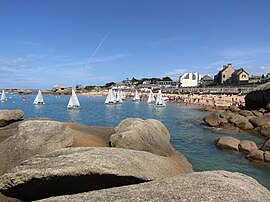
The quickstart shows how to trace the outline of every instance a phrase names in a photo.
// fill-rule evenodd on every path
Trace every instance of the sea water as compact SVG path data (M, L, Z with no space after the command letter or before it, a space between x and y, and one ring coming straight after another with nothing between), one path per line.
M126 101L122 104L108 105L104 105L105 97L95 97L79 96L79 100L81 104L81 108L77 110L68 110L67 105L69 100L69 96L65 96L43 95L44 99L45 105L32 105L36 95L29 95L29 99L22 99L22 96L17 94L7 94L8 102L0 102L0 109L19 109L24 111L24 118L47 117L58 121L71 122L93 126L107 126L116 127L123 119L131 117L134 118L148 119L152 118L161 121L167 127L170 132L172 145L179 151L186 156L195 171L216 170L225 170L235 172L241 172L254 178L261 184L270 189L270 166L252 163L245 159L245 155L239 152L218 149L215 145L214 141L224 135L205 128L195 120L201 120L207 113L194 110L194 106L186 106L182 104L172 103L167 103L167 107L161 107L157 108L152 105L148 105L146 101L138 102ZM241 140L250 140L254 141L259 145L263 143L264 138L258 137L245 133L234 133L228 134Z

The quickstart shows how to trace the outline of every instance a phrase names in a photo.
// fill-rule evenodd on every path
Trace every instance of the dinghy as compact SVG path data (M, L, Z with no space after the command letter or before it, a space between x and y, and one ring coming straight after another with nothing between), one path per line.
M67 106L68 109L76 109L80 108L80 104L77 96L74 90L72 88L72 94L70 98L69 102Z
M116 99L115 100L114 94L112 90L113 89L110 89L105 101L105 104L114 104Z
M45 104L45 102L44 102L42 94L40 90L39 90L37 95L33 103L34 105Z
M121 97L120 91L118 91L116 95L116 102L114 103L118 104L122 104L123 102L123 101Z
M7 98L4 90L2 90L1 99L2 102L7 101Z
M139 102L140 100L139 94L137 90L136 89L134 96L132 100L135 101Z
M165 107L166 105L164 98L162 96L161 90L159 90L157 97L155 106L158 107Z
M150 91L147 102L149 104L155 104L156 101L153 93L151 89L150 90Z

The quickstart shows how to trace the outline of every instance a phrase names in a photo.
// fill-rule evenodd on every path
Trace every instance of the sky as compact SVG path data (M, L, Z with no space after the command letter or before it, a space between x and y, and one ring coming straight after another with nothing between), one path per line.
M235 70L242 67L251 75L261 75L270 71L270 0L219 0L97 0L0 0L0 88L23 88L50 89L56 84L68 86L83 85L103 85L108 82L119 82L127 78L163 77L169 76L176 80L184 72L197 72L214 76L225 64L232 63Z

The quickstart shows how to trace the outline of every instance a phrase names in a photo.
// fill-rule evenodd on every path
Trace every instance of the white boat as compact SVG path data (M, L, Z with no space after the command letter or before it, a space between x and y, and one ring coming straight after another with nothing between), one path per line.
M33 103L34 105L45 104L45 102L44 102L42 94L40 90L39 90L37 95Z
M120 96L122 100L125 100L126 98L126 96L124 92L120 90Z
M147 102L149 104L154 104L156 101L153 93L151 89L150 90L150 91Z
M156 100L156 102L155 106L158 107L165 107L166 105L164 98L162 96L161 90L159 90Z
M2 90L1 99L2 102L7 101L7 98L4 90Z
M136 89L134 96L132 100L135 101L140 101L140 99L138 91Z
M115 100L116 102L114 103L119 104L123 103L123 101L121 97L120 91L119 90L116 94L116 99Z
M80 104L77 96L74 90L72 88L72 94L70 98L69 102L67 106L68 109L76 109L80 108Z
M115 103L115 99L114 94L112 90L113 89L110 89L105 101L105 104L114 104Z

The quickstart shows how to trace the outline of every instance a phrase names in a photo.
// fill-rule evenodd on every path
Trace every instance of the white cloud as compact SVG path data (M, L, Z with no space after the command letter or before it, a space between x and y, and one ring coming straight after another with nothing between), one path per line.
M90 62L91 63L95 63L108 62L112 61L117 62L117 60L125 58L129 56L129 54L121 53L123 54L119 54L110 56L94 57L92 59Z
M263 74L270 73L270 66L257 66L259 67L252 66L248 66L245 68L250 75L255 75L259 76Z
M20 44L30 46L36 47L41 46L39 45L41 44L30 41L21 41Z
M174 78L178 78L178 77L188 71L186 69L178 68L180 69L175 69L171 71L166 73L166 77L167 76Z
M18 63L27 62L31 61L31 58L25 57L0 57L0 62L5 63L10 63L8 64L13 63Z
M256 56L261 55L269 54L270 52L270 50L266 48L248 48L244 49L230 49L218 51L218 55L227 59L231 59L248 58L252 58Z
M165 38L154 41L147 44L145 45L148 46L156 46L166 44L177 43L175 42L190 40L194 39L197 37L187 36L183 36L181 37L173 37Z

